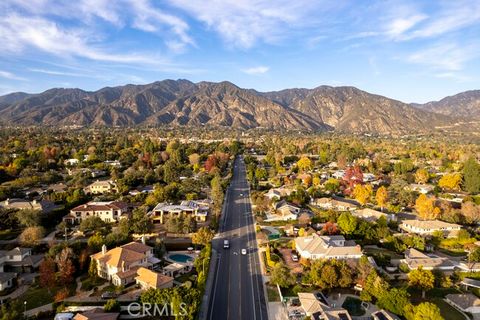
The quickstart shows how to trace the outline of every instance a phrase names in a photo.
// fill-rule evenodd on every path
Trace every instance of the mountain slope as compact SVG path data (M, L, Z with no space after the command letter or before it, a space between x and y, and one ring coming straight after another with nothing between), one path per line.
M438 101L434 101L423 104L414 104L413 106L426 111L432 112L449 116L462 117L473 119L480 119L480 90L473 90L460 93L452 96L446 97Z
M263 93L250 89L243 89L229 82L214 83L210 82L193 83L187 80L164 80L145 85L128 85L116 87L106 87L94 92L89 92L78 89L51 89L39 94L30 95L21 93L0 97L0 122L27 125L85 125L108 126L159 125L224 126L243 129L256 128L321 131L330 130L359 133L373 133L388 134L392 133L425 132L430 130L435 126L447 126L452 123L453 118L418 109L399 101L368 93L352 87L337 87L321 86L314 89L288 89L280 91Z

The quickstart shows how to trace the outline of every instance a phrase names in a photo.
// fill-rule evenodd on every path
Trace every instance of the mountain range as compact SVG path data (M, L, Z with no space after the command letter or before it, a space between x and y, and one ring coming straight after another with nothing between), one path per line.
M129 85L114 87L107 87L91 92L78 89L54 88L38 94L31 94L20 92L0 96L0 123L6 125L52 125L113 126L156 125L221 126L242 129L261 128L289 130L332 131L358 133L396 134L429 132L437 128L451 128L458 127L460 123L474 119L480 119L480 91L469 91L434 102L423 104L410 104L360 90L354 87L340 87L322 86L312 89L288 89L272 92L259 92L252 89L243 89L229 82L204 82L194 83L187 80L164 80L144 85Z

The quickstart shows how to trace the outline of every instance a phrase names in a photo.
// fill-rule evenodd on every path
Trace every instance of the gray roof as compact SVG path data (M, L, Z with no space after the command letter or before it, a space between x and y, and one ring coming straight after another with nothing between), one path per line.
M0 272L0 283L3 283L13 279L16 278L17 274L12 272Z

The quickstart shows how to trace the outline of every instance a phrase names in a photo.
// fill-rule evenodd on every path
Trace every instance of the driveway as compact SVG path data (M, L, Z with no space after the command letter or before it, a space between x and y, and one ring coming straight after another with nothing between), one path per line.
M281 248L279 251L281 253L286 264L292 272L297 273L301 273L303 272L303 268L301 264L298 262L294 262L292 259L292 249Z

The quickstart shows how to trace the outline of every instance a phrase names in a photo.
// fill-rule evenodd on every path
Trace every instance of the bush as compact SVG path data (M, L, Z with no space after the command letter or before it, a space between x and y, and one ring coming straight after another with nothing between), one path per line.
M109 299L104 306L105 313L106 312L119 312L120 310L120 304L117 300L113 299Z
M407 264L405 263L401 263L399 266L399 270L404 273L409 273L410 271L410 270Z

